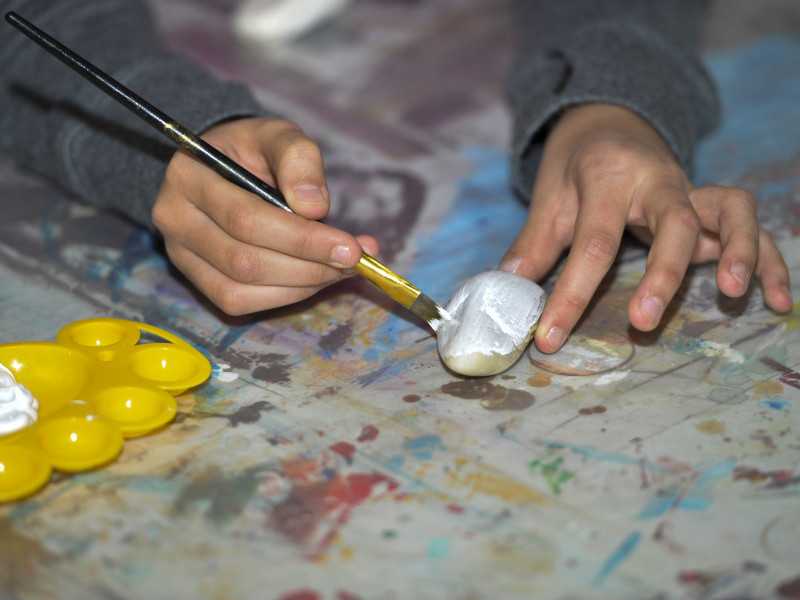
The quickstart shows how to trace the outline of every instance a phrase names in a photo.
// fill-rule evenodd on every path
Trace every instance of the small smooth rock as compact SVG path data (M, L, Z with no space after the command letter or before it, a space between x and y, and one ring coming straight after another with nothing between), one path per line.
M484 376L496 374L506 370L518 360L532 338L545 304L546 294L542 288L525 277L502 271L492 270L477 275L469 279L458 289L445 308L452 318L442 324L437 333L440 356L447 367L459 374L471 376Z

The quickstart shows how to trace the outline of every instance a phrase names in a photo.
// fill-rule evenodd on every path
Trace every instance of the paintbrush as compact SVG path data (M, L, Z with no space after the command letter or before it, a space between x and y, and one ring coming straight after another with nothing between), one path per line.
M278 208L292 212L284 197L280 191L262 180L200 138L192 132L80 56L57 40L14 12L5 14L8 22L53 55L174 142L231 182L255 194ZM359 263L353 267L354 271L369 280L400 304L427 322L435 332L443 322L450 319L449 314L432 299L370 255L362 251Z

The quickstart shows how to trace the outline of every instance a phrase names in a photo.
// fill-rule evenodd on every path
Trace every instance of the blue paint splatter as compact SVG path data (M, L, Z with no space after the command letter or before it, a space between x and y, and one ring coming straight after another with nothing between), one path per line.
M444 450L446 449L438 435L433 434L430 434L406 440L403 445L403 449L409 451L413 457L422 460L428 460L432 458L434 452L438 450Z
M715 485L721 480L731 475L735 467L735 460L729 459L707 469L700 474L686 494L682 494L682 489L676 486L662 492L645 506L638 516L639 519L648 519L663 516L672 508L695 511L701 511L707 509L712 501L711 494Z
M775 398L770 398L758 402L757 405L764 408L769 408L775 410L782 410L791 408L791 403L787 401Z
M396 455L388 459L384 464L386 468L393 471L397 471L401 469L405 461L405 457L401 455Z
M609 556L603 564L597 574L594 580L594 585L599 585L625 560L631 555L641 541L641 532L635 531L628 536Z

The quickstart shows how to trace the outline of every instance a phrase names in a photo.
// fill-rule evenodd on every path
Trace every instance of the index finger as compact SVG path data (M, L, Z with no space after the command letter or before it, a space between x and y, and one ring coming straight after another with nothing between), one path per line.
M586 195L577 216L573 243L563 269L556 282L546 305L535 335L535 343L542 352L553 352L560 348L588 305L603 278L613 264L626 223L627 207L615 200L612 190L600 190Z
M230 237L247 245L270 249L289 256L342 268L352 267L359 259L361 251L360 245L353 235L333 227L275 207L253 194L240 188L209 171L207 176L198 174L197 184L203 189L191 199L193 204L206 215Z

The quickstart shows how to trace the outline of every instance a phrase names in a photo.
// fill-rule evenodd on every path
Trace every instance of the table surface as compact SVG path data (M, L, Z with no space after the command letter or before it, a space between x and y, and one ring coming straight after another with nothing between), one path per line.
M58 475L33 498L0 506L0 598L279 598L283 600L379 598L800 598L800 317L797 309L782 317L765 309L759 288L735 301L717 294L713 264L692 268L662 328L649 335L628 328L625 305L644 267L644 250L629 242L567 348L549 357L531 350L502 376L461 379L441 366L434 338L425 326L363 281L351 280L295 307L233 320L216 312L169 266L154 238L114 215L83 206L2 158L0 188L7 217L0 225L0 343L53 339L72 320L114 316L160 326L188 340L214 363L211 380L178 398L178 416L167 428L126 442L120 457L100 470ZM508 192L508 117L502 88L510 53L506 1L357 2L342 17L296 43L264 53L237 47L226 28L227 0L195 2L159 2L161 24L172 41L219 73L249 82L261 101L300 122L323 146L335 204L330 221L355 233L375 232L383 244L385 261L442 303L466 278L497 263L521 224L526 209ZM705 57L722 91L725 123L698 149L696 180L745 187L758 196L760 217L784 253L796 283L800 279L800 12L796 4L772 0L757 20L743 1L716 4Z

